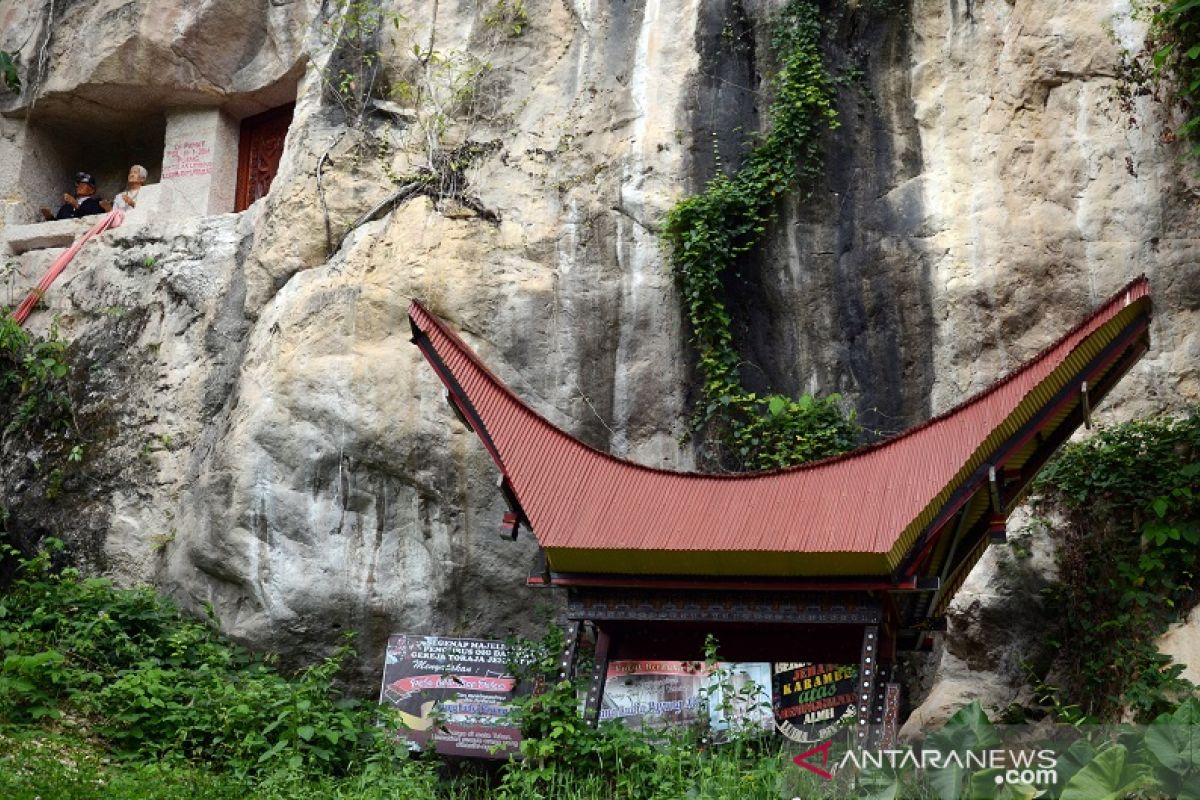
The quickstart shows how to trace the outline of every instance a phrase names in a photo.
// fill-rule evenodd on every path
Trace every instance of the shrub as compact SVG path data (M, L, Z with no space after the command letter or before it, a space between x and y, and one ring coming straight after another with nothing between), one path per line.
M1165 416L1108 427L1082 443L1068 445L1040 476L1037 487L1046 494L1041 503L1060 507L1069 519L1059 547L1060 579L1051 596L1051 618L1057 620L1053 642L1064 661L1068 697L1092 714L1107 715L1127 706L1144 718L1171 708L1171 694L1186 687L1178 677L1182 668L1158 652L1154 640L1165 631L1167 625L1196 602L1197 549L1200 544L1200 413L1194 411L1181 417Z
M25 723L68 713L94 719L94 730L119 751L143 758L202 760L244 775L285 768L314 774L343 775L361 770L373 760L390 758L397 753L392 724L375 704L342 697L332 682L351 650L348 646L291 679L280 674L269 661L223 641L202 622L188 618L148 589L118 589L102 578L82 578L74 570L51 571L48 551L37 557L23 562L16 581L0 601L0 639L6 654L0 665L0 723ZM51 540L50 551L62 545Z

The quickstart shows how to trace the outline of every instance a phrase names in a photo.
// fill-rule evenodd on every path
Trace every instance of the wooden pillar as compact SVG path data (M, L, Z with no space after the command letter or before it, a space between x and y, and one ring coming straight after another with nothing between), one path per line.
M897 650L896 633L898 626L898 615L894 604L889 604L885 622L879 631L876 653L876 682L870 708L870 730L865 740L860 740L865 746L876 748L890 748L895 742L899 709L900 691L899 683L895 682Z
M585 720L594 725L598 724L600 711L601 701L607 674L611 641L607 633L598 628L596 641L594 670L585 701L584 716Z
M879 651L879 625L869 625L863 627L863 639L860 659L858 689L855 700L857 714L856 735L856 743L863 748L867 746L871 728L879 669L878 655Z
M883 662L877 669L877 682L870 707L869 732L863 745L872 748L880 748L888 746L895 741L896 721L898 716L899 684L891 681L894 676L894 666Z
M582 622L572 620L568 622L564 634L564 648L560 658L559 669L559 680L570 680L574 678L579 643L582 637Z
M882 749L889 749L895 746L898 729L898 723L900 700L900 684L894 681L885 684L882 688L883 699L881 716L879 724L878 746Z

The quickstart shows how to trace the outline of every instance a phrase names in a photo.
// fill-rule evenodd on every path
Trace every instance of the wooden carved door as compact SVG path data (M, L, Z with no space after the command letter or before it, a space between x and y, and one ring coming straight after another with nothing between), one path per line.
M240 127L238 173L235 204L235 211L242 211L267 193L278 170L287 131L292 119L294 104L289 104L243 120Z

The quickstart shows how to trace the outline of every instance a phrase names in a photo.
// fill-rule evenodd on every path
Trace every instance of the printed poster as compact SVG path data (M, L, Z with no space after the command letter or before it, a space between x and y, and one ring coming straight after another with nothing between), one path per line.
M719 662L711 675L702 661L620 660L609 663L600 711L600 720L618 719L631 728L663 729L670 726L695 725L701 718L704 692L709 694L708 724L719 742L732 726L769 731L773 725L769 691L771 672L769 663ZM728 708L724 708L726 689L729 693Z
M504 759L518 751L520 731L511 702L516 682L508 669L508 647L502 642L476 639L398 634L388 638L380 702L396 707L407 729L405 735L413 749L433 748L438 754L484 758Z
M774 664L773 701L777 725L783 735L794 741L804 743L828 740L839 730L854 724L856 717L855 693L857 689L858 665L819 664L807 662L782 662Z

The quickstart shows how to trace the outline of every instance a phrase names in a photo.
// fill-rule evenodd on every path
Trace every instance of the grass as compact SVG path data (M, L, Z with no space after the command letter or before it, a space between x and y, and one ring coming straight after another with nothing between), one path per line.
M79 734L18 727L0 733L0 796L8 800L208 800L298 800L316 798L335 800L412 800L462 796L459 790L468 788L469 781L438 778L434 764L420 761L407 762L392 770L381 770L340 778L285 770L261 776L243 777L214 770L210 765L172 761L153 762L121 759L102 744Z
M440 763L419 759L342 778L285 770L249 778L216 771L209 765L169 760L157 762L124 759L100 742L60 722L52 729L14 725L0 731L0 796L8 800L262 800L436 800L483 800L487 798L539 798L543 800L612 800L623 797L676 797L742 800L829 796L829 788L805 777L781 751L748 761L720 753L702 753L670 763L664 759L654 773L639 773L641 784L614 792L611 776L581 771L554 771L534 790L509 791L500 787L500 765L469 767L451 775ZM680 786L677 794L669 787Z
M103 749L76 736L27 729L0 733L0 795L8 800L78 800L121 798L153 798L157 800L221 800L247 797L245 787L233 778L185 766L144 763L124 763L114 760Z
M564 681L525 704L523 762L449 764L431 755L411 756L393 733L396 718L372 698L350 698L338 689L337 673L351 653L349 646L295 674L281 673L271 657L249 653L221 637L212 620L191 619L147 588L127 589L51 565L63 543L50 539L30 558L4 543L0 532L0 554L17 568L13 581L0 591L0 798L184 798L400 800L423 798L583 800L700 798L749 800L814 795L791 788L801 773L779 741L765 743L748 735L721 749L706 746L703 731L691 731L660 741L612 724L594 728L580 721L575 684ZM554 646L534 645L546 662L527 678L554 673L560 641Z

